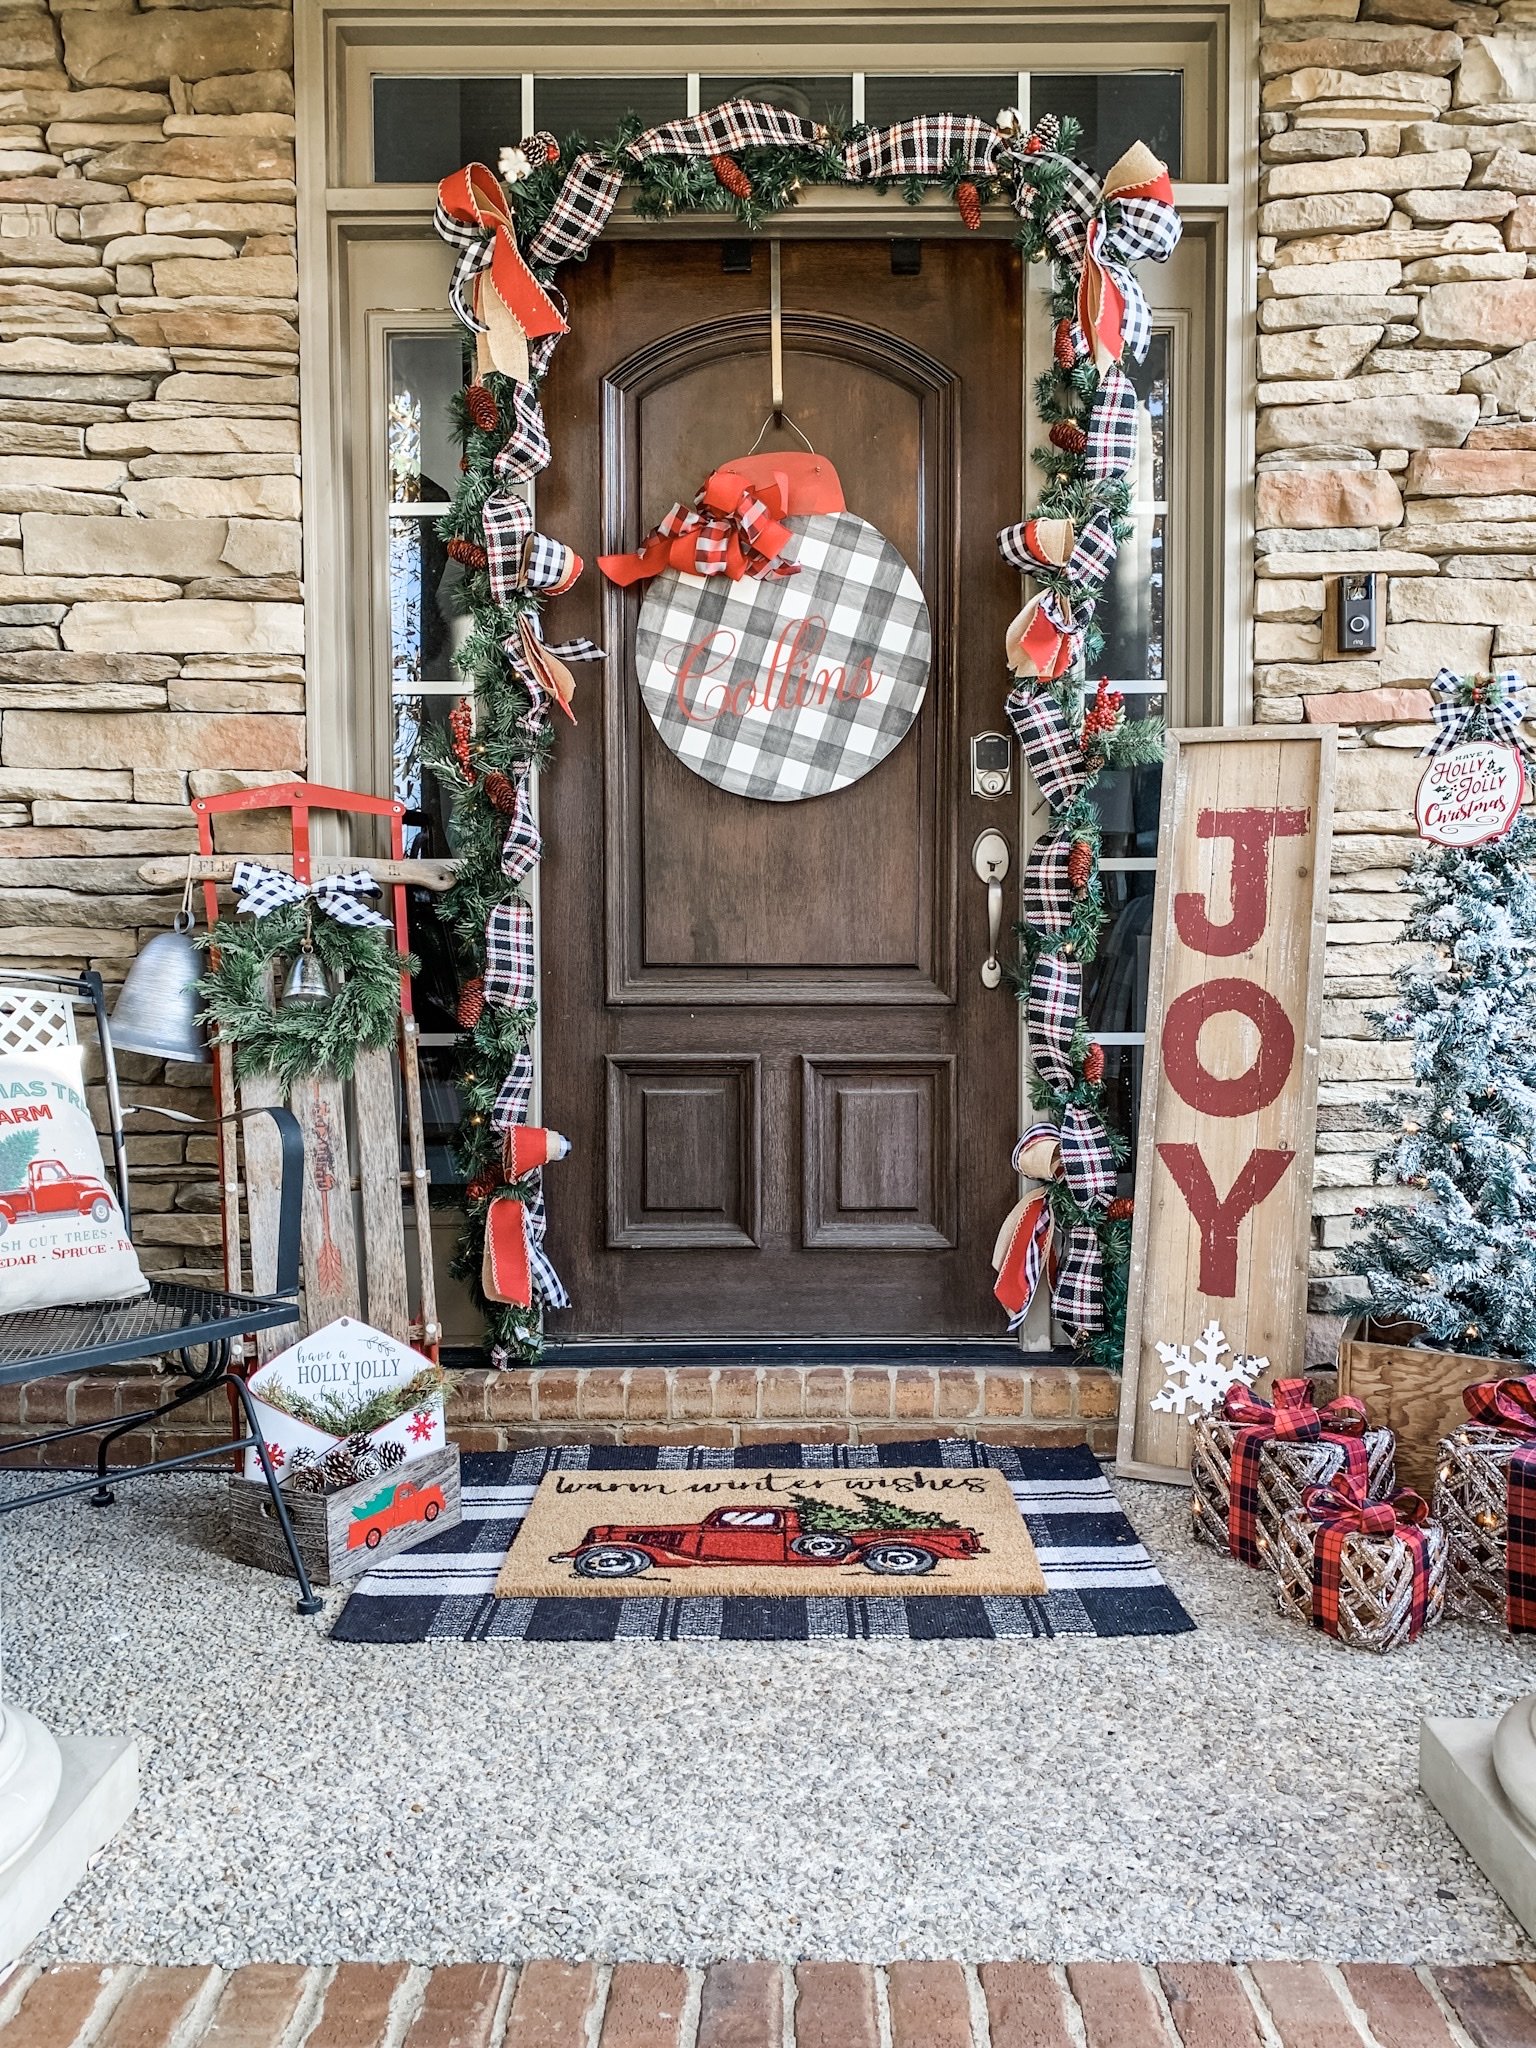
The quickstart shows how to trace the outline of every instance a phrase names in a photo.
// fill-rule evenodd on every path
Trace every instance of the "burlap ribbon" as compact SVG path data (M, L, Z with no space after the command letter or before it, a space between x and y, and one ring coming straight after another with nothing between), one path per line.
M1521 1441L1506 1465L1506 1621L1512 1633L1536 1632L1536 1374L1475 1383L1463 1389L1462 1398L1470 1419Z
M994 1249L995 1295L1008 1312L1010 1329L1017 1329L1024 1320L1043 1274L1051 1273L1053 1313L1075 1338L1103 1327L1102 1255L1098 1232L1092 1224L1074 1223L1067 1229L1065 1250L1058 1252L1048 1184L1060 1181L1080 1209L1099 1208L1114 1195L1115 1165L1106 1126L1093 1110L1070 1104L1059 1126L1039 1123L1025 1132L1014 1149L1013 1166L1022 1176L1047 1185L1023 1196L1002 1224Z
M530 376L529 343L534 338L565 333L567 324L518 251L511 211L496 175L481 163L470 163L439 183L434 223L437 233L459 253L449 291L450 304L463 325L476 334L479 372L494 369L525 383Z
M1233 1556L1254 1567L1264 1563L1259 1547L1258 1490L1261 1456L1265 1444L1326 1441L1343 1448L1345 1474L1364 1488L1368 1483L1367 1422L1364 1405L1352 1396L1340 1396L1320 1410L1313 1402L1310 1378L1275 1380L1269 1402L1240 1384L1228 1389L1222 1413L1234 1426L1228 1518L1229 1550Z

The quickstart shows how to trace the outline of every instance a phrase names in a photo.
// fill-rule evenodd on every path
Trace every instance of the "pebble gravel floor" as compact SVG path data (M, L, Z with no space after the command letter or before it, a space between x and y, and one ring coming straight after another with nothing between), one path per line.
M1199 1627L1166 1639L903 1645L332 1646L275 1580L229 1560L220 1481L181 1477L125 1492L110 1514L65 1502L2 1519L4 1687L58 1731L136 1734L144 1763L140 1807L42 1938L37 1957L156 1963L402 1959L423 1963L550 1956L699 1963L733 1955L791 1959L1378 1959L1467 1964L1536 1954L1415 1785L1420 1715L1489 1715L1536 1682L1536 1657L1492 1630L1458 1622L1386 1658L1349 1653L1275 1615L1263 1579L1192 1544L1181 1491L1125 1483L1126 1508Z

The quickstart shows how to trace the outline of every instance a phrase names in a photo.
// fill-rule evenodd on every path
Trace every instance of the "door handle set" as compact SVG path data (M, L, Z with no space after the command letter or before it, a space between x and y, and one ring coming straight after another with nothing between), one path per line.
M974 872L987 887L988 953L980 968L980 978L985 988L996 989L1002 981L1002 969L998 955L1001 936L1003 909L1003 882L1010 869L1010 855L1007 843L1000 831L990 827L979 834L973 845L971 859Z

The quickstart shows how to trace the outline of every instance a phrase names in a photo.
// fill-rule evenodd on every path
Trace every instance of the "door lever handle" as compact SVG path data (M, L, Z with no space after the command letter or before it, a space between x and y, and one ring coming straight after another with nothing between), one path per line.
M1010 856L1006 840L997 829L988 829L979 834L973 846L971 859L974 872L987 886L988 953L980 969L982 984L989 989L996 989L1002 981L1002 970L998 956L1003 916L1003 882L1009 872Z

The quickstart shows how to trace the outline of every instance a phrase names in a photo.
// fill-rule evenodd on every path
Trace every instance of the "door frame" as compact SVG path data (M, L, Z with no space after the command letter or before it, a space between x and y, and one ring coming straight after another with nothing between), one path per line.
M424 9L419 0L296 0L295 21L304 590L308 673L327 684L306 692L309 774L340 786L370 786L379 772L360 736L359 709L380 675L374 634L360 619L356 568L362 563L374 617L382 554L366 543L378 514L357 495L374 426L373 361L394 320L369 320L365 390L356 388L356 312L348 289L355 245L382 241L420 244L430 232L433 187L366 184L358 137L371 74L525 73L524 128L532 128L531 75L687 71L695 98L701 58L790 68L802 40L821 64L846 69L874 44L917 69L1009 71L1027 53L1039 69L1099 71L1201 66L1204 101L1195 152L1208 177L1174 181L1187 244L1199 244L1209 293L1204 340L1211 401L1200 422L1218 452L1200 504L1210 578L1198 593L1192 559L1181 588L1181 666L1190 679L1176 722L1238 725L1250 720L1254 589L1258 139L1258 0L1199 0L1157 7L1126 0L1090 7L1057 1L903 8L886 0L777 0L772 45L753 45L744 22L684 3L662 13L583 0L530 9L511 0L450 0ZM813 187L771 225L782 238L957 236L966 232L947 196L931 190L915 209L898 195ZM1027 427L1019 451L1019 503L1027 506L1037 487L1028 451L1044 437L1033 407L1031 362L1038 359L1042 294L1027 291L1020 371ZM720 237L720 215L678 216L659 224L637 218L626 194L604 232L617 237ZM1021 772L1012 821L1019 853L1013 904L1043 808ZM1021 1005L1016 1083L1018 1116L1028 1122L1030 1066ZM415 327L442 324L450 253L439 250L442 292L413 319ZM1030 1350L1049 1346L1048 1321L1039 1302L1019 1337ZM984 214L981 234L1012 238L1013 218L999 207ZM532 1048L538 1071L543 1009Z

